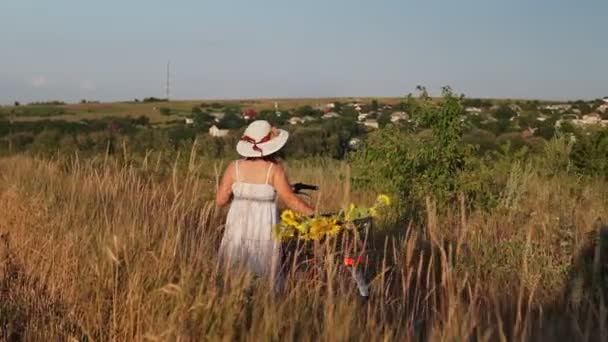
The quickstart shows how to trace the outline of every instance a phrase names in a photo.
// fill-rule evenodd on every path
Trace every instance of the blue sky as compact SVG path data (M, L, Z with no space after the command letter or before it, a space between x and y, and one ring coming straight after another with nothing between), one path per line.
M608 96L608 1L604 0L424 0L377 0L235 1L180 0L170 1L1 0L0 5L0 103L24 102L46 100L126 100L151 96L164 96L166 62L172 60L172 98L183 99L266 97L403 96L422 83L435 94L443 84L469 96L562 99L594 98Z

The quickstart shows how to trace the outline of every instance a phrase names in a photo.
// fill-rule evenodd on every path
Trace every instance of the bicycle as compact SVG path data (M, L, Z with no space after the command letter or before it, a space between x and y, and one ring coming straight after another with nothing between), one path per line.
M371 243L369 237L372 230L374 221L372 217L366 217L350 221L341 222L342 225L348 226L344 233L340 233L334 240L332 245L325 244L324 240L312 242L313 246L308 242L303 242L299 240L291 241L287 243L287 250L294 246L289 244L295 243L296 252L294 255L295 258L303 254L304 258L303 263L317 269L316 261L320 260L324 260L329 256L332 260L339 259L342 267L338 267L339 270L345 270L355 282L360 296L365 298L369 297L369 284L365 274L368 264L368 255L372 250L370 247ZM306 191L319 191L319 186L301 183L292 184L292 189L297 195L311 197ZM324 245L325 249L321 251L322 255L318 255L315 251L319 251L320 245ZM325 213L320 216L335 216L335 213ZM332 252L336 255L327 255L328 252Z

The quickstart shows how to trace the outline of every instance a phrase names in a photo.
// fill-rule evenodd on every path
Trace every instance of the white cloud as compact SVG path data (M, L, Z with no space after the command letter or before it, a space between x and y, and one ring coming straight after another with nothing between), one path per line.
M85 80L80 83L79 88L82 90L89 91L96 90L96 86L94 82L87 80Z
M47 87L50 83L48 79L45 76L41 75L27 81L26 83L35 88L42 88Z

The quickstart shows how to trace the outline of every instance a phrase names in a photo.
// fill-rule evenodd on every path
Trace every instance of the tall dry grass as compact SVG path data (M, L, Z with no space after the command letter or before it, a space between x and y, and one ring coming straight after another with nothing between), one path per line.
M89 340L311 340L432 340L495 340L562 339L601 340L606 338L606 312L601 291L590 285L585 263L577 263L597 217L607 217L607 185L600 181L584 181L567 176L548 178L539 176L525 165L514 166L499 206L491 212L468 211L465 198L453 212L439 215L432 200L427 201L426 224L422 227L407 221L379 229L373 262L369 267L372 278L372 297L362 302L347 279L337 276L338 270L330 257L315 274L291 268L285 291L277 296L263 279L255 279L243 270L221 270L215 259L222 228L223 212L216 210L211 200L220 166L191 158L185 166L177 166L162 174L153 159L127 165L106 159L87 161L45 161L19 156L0 160L0 231L9 233L10 271L2 282L0 298L0 326L3 336L31 340L55 340L87 336ZM320 184L323 190L313 201L321 210L334 210L350 200L368 202L375 194L353 192L348 184L348 167L338 163L319 165L291 165L292 179Z

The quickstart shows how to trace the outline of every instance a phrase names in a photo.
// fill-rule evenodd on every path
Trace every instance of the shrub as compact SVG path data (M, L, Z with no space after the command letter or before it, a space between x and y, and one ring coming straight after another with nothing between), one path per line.
M426 196L430 195L443 202L453 197L460 187L458 177L465 165L465 158L470 151L469 146L463 143L463 124L460 119L464 112L461 99L453 94L450 88L445 87L443 91L443 100L437 107L426 95L422 88L422 104L414 111L414 117L420 127L428 127L427 133L423 131L415 137L402 128L390 127L372 133L366 140L363 148L354 155L353 162L357 178L361 182L396 193L404 203L411 202L420 203Z
M578 173L588 175L608 177L608 130L604 129L593 133L589 135L584 135L578 139L572 148L570 156L572 162Z

